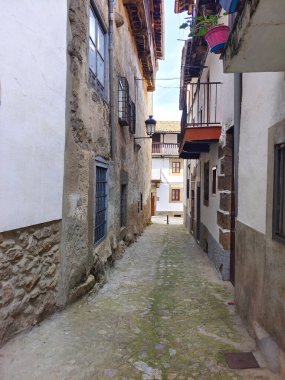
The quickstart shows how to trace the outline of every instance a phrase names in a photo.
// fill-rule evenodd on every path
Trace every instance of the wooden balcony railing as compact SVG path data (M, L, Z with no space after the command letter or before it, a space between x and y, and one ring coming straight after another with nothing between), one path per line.
M178 152L179 144L175 143L157 143L153 142L152 145L152 155L169 156L178 156Z

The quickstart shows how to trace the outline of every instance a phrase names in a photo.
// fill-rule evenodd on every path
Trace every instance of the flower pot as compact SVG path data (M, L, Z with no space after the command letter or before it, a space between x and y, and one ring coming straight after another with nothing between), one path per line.
M219 25L207 31L206 35L205 33L205 38L210 48L212 53L219 54L223 51L226 42L227 42L229 34L229 27L224 25Z
M236 12L239 4L239 0L219 0L219 2L223 9L228 13L232 13Z

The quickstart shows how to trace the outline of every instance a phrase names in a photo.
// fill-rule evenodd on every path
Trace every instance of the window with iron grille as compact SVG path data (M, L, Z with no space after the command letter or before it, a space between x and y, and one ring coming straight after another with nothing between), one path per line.
M285 241L285 143L276 145L275 146L274 174L274 189L273 212L273 237L279 240Z
M105 56L105 47L106 33L99 20L93 8L91 6L89 14L89 70L91 83L97 87L97 84L103 90L105 86L105 67L106 63Z
M124 77L119 77L118 86L118 113L119 123L121 126L125 126L129 125L130 119L130 106L129 91L129 87L127 79Z
M129 126L130 133L135 134L136 130L136 109L135 104L134 102L130 100L129 109L130 109L129 113L130 117Z
M171 200L174 201L180 201L180 189L171 189Z
M186 186L186 195L187 199L189 199L190 191L190 179L187 179Z
M172 162L172 173L180 173L180 162Z
M96 160L96 177L95 200L95 220L94 241L95 245L102 240L106 236L107 228L107 182L108 166L104 163Z
M212 195L216 195L216 180L217 168L215 165L212 169Z
M204 195L203 202L205 206L208 206L209 202L209 161L204 163Z

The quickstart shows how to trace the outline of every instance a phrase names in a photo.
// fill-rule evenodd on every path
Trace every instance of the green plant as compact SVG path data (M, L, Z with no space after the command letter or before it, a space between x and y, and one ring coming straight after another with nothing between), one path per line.
M187 36L192 37L196 36L200 37L204 36L207 32L207 31L211 29L215 26L220 24L219 19L223 16L219 15L210 15L208 16L199 16L195 17L191 16L187 17L185 22L180 26L180 29L185 29L189 27L190 31L189 35ZM226 16L226 13L222 14Z

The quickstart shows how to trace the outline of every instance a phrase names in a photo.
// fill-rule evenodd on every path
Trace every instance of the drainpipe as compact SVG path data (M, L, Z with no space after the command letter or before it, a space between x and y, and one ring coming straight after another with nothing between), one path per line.
M235 204L235 216L237 219L238 213L238 174L239 152L240 128L241 113L242 93L242 73L235 73L234 76L234 182Z
M114 104L114 58L113 60L114 54L114 44L113 40L114 22L114 0L109 0L109 89L110 111L110 117L111 139L111 157L112 161L115 161L116 150L115 139L115 132L114 111L115 113Z

